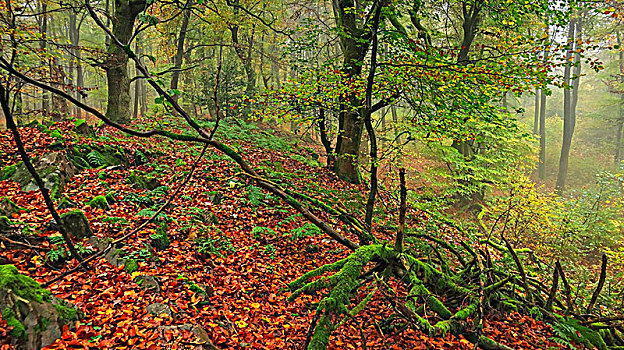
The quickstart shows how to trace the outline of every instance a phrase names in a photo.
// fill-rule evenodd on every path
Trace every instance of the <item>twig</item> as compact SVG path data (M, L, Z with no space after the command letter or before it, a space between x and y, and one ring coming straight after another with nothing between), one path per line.
M525 290L526 295L529 302L532 302L532 295L527 281L527 277L522 264L513 248L509 242L505 237L501 235L502 240L503 240L515 263L520 273Z
M574 312L574 309L571 297L571 288L566 278L561 265L559 261L557 260L555 264L556 269L559 271L559 275L564 285L565 290L566 294L566 299L568 307L566 311L566 316Z
M597 287L593 294L589 304L586 311L587 314L590 314L594 306L603 287L606 278L607 258L606 254L602 254L602 262L600 275Z
M552 311L552 304L556 294L558 286L559 276L558 270L556 267L553 272L553 282L545 308L550 311Z
M407 193L405 177L405 168L399 168L400 188L400 196L399 219L399 224L396 237L395 244L395 249L400 253L403 251L405 224L407 207L406 202Z
M1 236L0 234L0 240L2 240L10 244L16 245L31 249L38 250L42 250L47 251L51 250L49 248L45 248L38 246L33 246L29 244L16 241L12 240L7 237Z

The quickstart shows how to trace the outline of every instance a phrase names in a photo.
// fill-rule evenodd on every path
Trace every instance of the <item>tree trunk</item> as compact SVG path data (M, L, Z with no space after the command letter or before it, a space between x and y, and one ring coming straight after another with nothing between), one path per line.
M545 129L546 111L546 95L543 89L540 92L540 98L539 125L539 134L540 142L539 140L540 147L539 154L538 175L540 179L544 180L546 176L546 166L545 162L546 152L546 133Z
M108 49L109 57L106 68L108 88L108 102L106 116L110 119L121 124L130 122L130 83L128 75L128 56L124 49L114 43L110 43ZM121 43L128 45L133 33L135 19L140 12L144 10L146 4L145 0L114 0L114 6L115 14L113 17L113 33Z
M624 125L624 93L620 91L620 102L618 110L617 128L616 141L615 153L614 158L614 163L616 170L620 170L620 164L622 160L622 133ZM622 76L624 73L624 52L620 51L619 54L619 70L618 75L619 79L618 82L621 83L622 81ZM618 30L616 33L617 42L620 47L622 46L621 34Z
M537 135L539 131L539 122L540 102L540 90L536 89L535 97L534 101L535 105L534 115L533 134Z
M184 52L185 42L188 26L190 19L191 10L192 4L192 0L187 0L183 14L182 25L181 23L180 31L177 42L177 49L176 54L174 57L174 70L172 74L171 82L170 86L172 90L177 90L179 81L180 71L182 64ZM180 96L174 93L173 97L176 101Z
M556 192L560 194L564 191L566 186L569 163L569 156L575 123L575 115L573 108L576 104L572 96L572 92L570 88L565 88L564 93L564 106L563 117L564 121L562 147L560 156L558 173L556 185ZM569 24L568 33L568 41L571 47L566 56L566 60L569 64L573 56L575 61L581 57L574 55L575 43L578 38L577 36L580 31L580 24L575 36L576 20L572 19ZM571 75L572 67L568 64L564 70L564 82L566 86L570 86ZM579 76L573 84L578 88L578 82Z
M81 59L81 51L79 47L80 39L80 28L82 21L79 23L77 20L77 14L73 12L70 12L69 19L69 35L72 46L72 50L71 51L73 56L71 62L73 62L73 66L70 70L71 73L75 67L75 74L72 82L75 90L75 97L81 102L86 94L83 90L84 86L84 74ZM82 108L76 108L75 113L78 118L82 118Z
M40 48L43 54L45 51L47 46L47 24L48 20L47 11L47 3L44 2L44 0L40 0L40 10L42 14L40 26L40 32L42 37L40 43ZM48 112L49 108L49 93L44 90L42 92L42 112L45 116ZM44 53L41 63L43 68L48 66L47 57L45 54ZM45 68L42 72L42 79L45 80Z
M361 175L358 167L360 146L364 124L362 117L364 101L357 94L353 93L346 96L342 94L339 99L340 108L338 137L336 145L336 160L334 166L334 171L339 178L347 182L355 184L361 183ZM340 36L340 45L343 55L343 66L342 70L346 82L362 74L362 65L370 44L371 28L362 29L358 27L358 21L353 10L353 2L345 0L332 2L335 14L336 26L343 32Z

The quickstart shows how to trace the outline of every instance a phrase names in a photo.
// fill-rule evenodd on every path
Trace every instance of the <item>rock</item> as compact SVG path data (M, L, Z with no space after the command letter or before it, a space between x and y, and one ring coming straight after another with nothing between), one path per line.
M208 193L208 197L210 201L213 205L218 205L222 202L223 196L220 192L214 191L212 191Z
M0 170L0 181L6 180L12 177L15 172L16 172L17 166L21 164L21 162L16 164L5 166Z
M68 212L61 215L61 219L65 229L67 230L68 234L73 235L79 238L87 238L92 236L93 234L88 221L86 217L82 211L78 210L75 210Z
M154 177L139 174L132 172L128 177L126 181L128 183L133 184L134 187L140 189L153 190L161 186L158 180Z
M18 349L39 349L52 343L61 336L63 326L72 324L78 317L78 312L74 307L50 295L50 292L44 289L34 280L27 276L20 274L14 265L0 265L0 309L3 319L7 321L8 325L14 327L9 335L18 341Z
M170 245L170 241L167 232L168 225L164 220L157 229L155 234L149 236L152 239L151 244L153 247L161 251L167 249Z
M89 206L95 209L99 209L108 210L109 208L109 204L105 196L100 195L95 197L91 200L88 203Z
M10 216L14 213L18 213L22 210L26 209L19 206L8 198L9 197L0 197L0 216Z
M154 276L146 275L140 275L137 283L147 290L149 290L159 294L161 293L161 288L157 280Z
M33 165L38 174L42 179L44 183L44 187L51 191L52 198L57 198L62 192L67 181L76 174L77 170L73 163L69 161L67 157L62 152L50 152L33 160ZM16 170L10 179L21 184L23 192L28 192L38 190L38 187L23 163L17 165Z
M99 145L82 144L82 145L74 145L70 152L70 157L74 165L82 169L92 168L123 167L129 165L129 161L125 151L122 147L110 145Z
M15 229L11 220L6 216L0 216L0 233L4 233L12 231Z
M146 309L148 312L156 316L158 316L164 313L170 317L172 316L172 312L169 306L166 305L161 303L153 303L155 304L148 305Z
M62 196L57 205L59 209L64 209L75 208L77 205L78 204L72 201L67 197L66 196Z
M83 119L79 119L74 122L74 126L73 131L79 134L90 136L94 135L94 132L92 127Z
M202 344L200 345L200 349L207 350L219 350L219 348L214 345L205 329L203 327L193 324L182 324L184 325L168 326L160 326L165 331L176 329L187 330L191 331L198 339L202 341Z

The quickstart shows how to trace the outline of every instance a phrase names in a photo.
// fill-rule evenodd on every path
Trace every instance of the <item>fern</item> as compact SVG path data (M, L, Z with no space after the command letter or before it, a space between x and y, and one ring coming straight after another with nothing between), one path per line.
M248 198L250 203L254 206L258 206L262 204L262 200L266 197L260 188L252 185L251 185L247 187L248 193Z
M86 157L88 163L93 167L99 167L103 166L107 164L106 161L100 152L96 150L93 150L87 154Z
M290 232L291 236L290 239L292 240L299 239L307 237L312 237L317 235L320 234L320 229L315 225L311 223L307 223L302 226L291 230Z
M267 227L257 226L252 229L251 233L253 237L257 239L264 235L276 236L278 234L272 229Z

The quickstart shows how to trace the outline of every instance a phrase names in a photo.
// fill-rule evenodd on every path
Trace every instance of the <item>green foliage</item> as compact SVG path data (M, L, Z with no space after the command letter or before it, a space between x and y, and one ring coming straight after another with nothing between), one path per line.
M290 239L293 240L301 239L303 238L316 236L321 234L321 232L319 228L315 225L311 223L307 222L302 226L295 228L290 231Z
M150 207L154 205L154 201L149 197L140 195L134 192L129 192L123 199L123 201L128 201L133 203L140 204Z
M264 246L264 253L268 255L269 255L270 259L274 260L276 256L275 257L276 252L276 248L272 244L268 244Z
M257 187L253 185L249 185L248 187L247 185L247 193L248 199L250 204L256 207L265 202L262 202L266 200L268 195L265 195L261 188Z
M166 221L162 221L155 234L149 235L152 240L152 246L159 250L163 250L167 249L170 245L170 241L167 233L168 225Z
M567 345L573 342L584 345L590 348L594 347L600 350L608 350L608 347L598 332L584 326L580 325L579 321L574 319L558 316L559 320L550 324L551 327L556 336L550 339L561 344ZM574 348L571 345L570 348Z
M215 255L220 257L224 257L225 255L232 254L236 252L236 248L232 244L231 240L225 236L218 236L214 238L210 237L199 238L196 240L197 248L197 252L201 254L208 254Z
M121 224L125 224L129 223L127 219L125 217L121 217L110 216L102 218L102 222L109 222L113 224L117 224L119 223Z
M17 168L20 163L16 164L10 165L3 167L0 171L0 181L6 180L10 178L16 172Z
M90 166L95 168L100 167L107 165L107 162L103 155L97 150L93 150L86 155L86 159L88 163Z
M134 216L149 218L156 214L157 211L151 208L145 208L141 210ZM176 221L163 212L161 212L156 216L155 220L172 221Z
M261 238L264 236L277 236L277 233L272 229L267 227L257 226L252 229L251 233L254 238L259 239L257 238Z
M163 198L164 197L168 196L171 189L169 186L159 186L150 192L153 197Z

